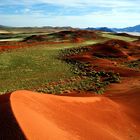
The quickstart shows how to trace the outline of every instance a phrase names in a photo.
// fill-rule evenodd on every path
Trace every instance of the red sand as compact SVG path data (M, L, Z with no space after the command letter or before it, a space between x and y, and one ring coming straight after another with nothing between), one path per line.
M0 52L10 50L22 48L33 47L42 45L46 45L59 44L63 44L72 43L70 41L64 42L46 42L48 41L44 42L46 41L42 42L34 42L28 43L24 42L20 42L16 43L18 42L14 42L10 41L12 42L0 42Z
M124 79L121 84L113 84L104 96L82 97L73 97L59 96L44 94L39 94L28 91L17 91L13 93L9 96L11 109L16 120L23 133L27 139L32 140L54 140L58 139L65 140L118 140L127 140L140 139L140 109L139 111L140 103L140 96L139 92L140 90L140 86L139 79ZM6 103L8 95L3 95L0 99L0 103L4 112L9 107ZM11 122L8 118L4 118L0 120L1 121ZM6 132L3 130L9 129L1 125L2 132ZM11 129L14 129L15 125L11 124ZM0 137L5 134L0 133ZM7 132L7 136L10 134Z

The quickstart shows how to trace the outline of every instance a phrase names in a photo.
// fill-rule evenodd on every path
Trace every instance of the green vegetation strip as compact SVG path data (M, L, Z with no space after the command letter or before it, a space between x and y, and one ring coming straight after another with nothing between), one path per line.
M71 65L66 63L66 62L57 58L60 56L60 50L64 50L70 48L76 48L80 46L84 46L88 43L86 42L82 42L84 43L76 43L58 44L38 45L37 47L23 48L13 50L5 52L0 52L0 94L3 94L17 90L22 89L34 90L47 84L48 83L65 79L68 79L74 76L75 77L76 76L71 70ZM91 44L97 43L94 41L90 41Z
M72 62L61 59L66 55L71 55L77 53L81 53L88 50L84 46L89 43L93 44L98 42L91 41L90 43L85 42L80 44L73 43L69 44L59 44L45 45L41 45L37 47L23 48L18 49L7 52L1 52L0 55L0 94L11 92L17 90L25 89L30 90L34 90L47 93L54 93L58 94L63 93L69 90L70 91L75 90L94 91L98 93L103 93L107 84L114 82L119 82L119 74L113 73L100 72L90 71L85 71L85 66L88 65L83 63L77 62ZM76 80L71 80L62 84L60 84L61 81L65 81L65 79L71 79L71 78ZM54 82L58 83L51 86L49 84ZM81 46L79 49L75 47ZM80 68L83 67L83 69Z
M104 93L106 86L110 84L111 83L119 83L120 81L120 77L119 73L110 72L100 71L99 72L95 71L92 69L92 65L90 63L86 63L70 59L69 56L73 54L78 54L87 51L88 48L84 47L82 49L82 47L80 48L74 48L62 50L60 54L60 58L66 62L66 63L71 65L71 70L76 76L69 79L70 80L64 80L66 81L60 80L59 82L46 85L46 86L38 88L37 91L45 93L53 93L55 94L68 93L72 91L86 91L94 93L100 94Z
M43 85L49 82L56 81L61 80L59 79L64 79L72 77L74 75L71 71L71 66L63 61L57 58L59 54L59 50L57 44L55 47L55 45L52 47L44 47L40 46L40 47L29 48L25 48L14 50L10 52L4 52L0 53L0 94L20 89L30 89L30 90ZM66 46L61 44L61 49ZM74 47L72 44L71 46L67 46L69 47Z
M119 83L120 81L120 77L119 73L117 73L110 71L111 72L100 71L96 72L98 71L93 70L92 65L89 63L81 62L76 60L72 60L68 58L65 59L65 60L68 64L72 64L73 65L73 69L72 71L76 74L83 77L83 76L86 77L86 80L83 80L87 82L83 82L86 84L83 84L83 90L96 92L96 93L100 94L104 93L106 86L110 84L111 83Z
M139 38L134 38L122 36L114 35L110 33L102 33L101 36L106 38L113 39L117 39L125 41L130 42L137 40Z

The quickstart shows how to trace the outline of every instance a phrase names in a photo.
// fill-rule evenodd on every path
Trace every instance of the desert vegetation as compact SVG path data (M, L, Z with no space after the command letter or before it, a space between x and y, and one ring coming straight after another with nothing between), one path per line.
M140 59L136 60L135 60L123 63L125 66L136 69L140 69Z
M0 63L0 74L1 72L0 81L0 89L1 93L4 93L8 91L10 92L19 89L34 89L37 85L37 87L43 85L41 84L46 83L52 81L56 81L60 79L61 78L68 78L74 75L72 73L70 70L70 66L62 61L57 59L57 56L60 50L56 47L52 48L47 47L36 47L34 48L23 48L9 52L2 52L0 55L1 62Z
M80 76L88 78L87 79L87 84L83 85L83 89L86 89L88 91L93 91L97 93L103 93L105 91L105 87L111 83L118 83L120 82L120 78L119 73L111 72L113 71L108 72L102 71L96 71L93 69L91 64L87 62L82 62L69 58L69 55L76 55L90 50L87 47L83 48L69 49L62 51L63 56L65 54L62 59L69 64L73 65L72 66L72 72Z
M116 39L109 39L110 34L104 33L101 36L101 32L85 31L62 31L53 33L49 33L27 34L29 33L21 34L8 34L7 37L14 38L22 37L26 38L22 41L16 41L0 42L0 61L0 71L1 75L0 80L0 94L7 93L20 89L27 89L31 90L38 91L45 93L62 94L68 92L77 91L75 92L84 91L89 91L93 93L103 93L109 84L114 83L119 83L121 79L119 73L112 70L105 71L103 67L101 70L94 69L95 65L96 65L98 69L98 63L94 65L87 61L81 61L75 58L71 58L74 56L82 56L87 53L90 57L115 60L117 58L125 58L129 57L120 49L128 49L130 43L120 40L124 40L131 41L137 38L126 37L117 39L119 36L111 34L111 37ZM140 66L136 62L130 62L131 66L136 67ZM74 40L81 37L80 41Z

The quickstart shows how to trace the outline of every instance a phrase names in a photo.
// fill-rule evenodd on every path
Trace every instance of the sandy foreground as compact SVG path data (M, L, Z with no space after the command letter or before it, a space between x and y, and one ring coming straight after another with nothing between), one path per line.
M103 95L99 96L95 96L91 95L88 97L76 97L60 96L45 94L40 94L25 90L13 92L14 93L0 96L0 102L1 106L0 115L0 139L2 138L6 140L26 139L31 140L58 140L56 139L64 140L140 140L140 109L139 111L140 103L140 94L139 78L129 78L129 82L127 78L123 80L121 84L115 84L111 85L108 91ZM127 83L129 85L126 87Z

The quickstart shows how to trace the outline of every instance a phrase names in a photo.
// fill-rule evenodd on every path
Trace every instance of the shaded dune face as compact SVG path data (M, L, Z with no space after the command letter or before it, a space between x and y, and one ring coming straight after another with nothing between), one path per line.
M129 46L130 46L130 43L127 42L122 40L121 40L114 39L110 40L104 43L109 46L111 46L118 45L122 47Z
M124 48L128 48L130 45L131 44L124 41L118 40L110 40L102 44L98 44L93 47L92 46L93 55L100 57L107 57L120 58L118 57L126 58L129 56L125 53Z
M140 124L138 116L140 112L133 107L139 106L139 99L138 89L130 92L124 93L125 99L115 91L115 96L109 97L107 93L106 96L88 97L71 97L40 94L35 93L28 91L16 91L10 95L10 106L15 119L19 127L15 130L15 124L11 123L13 119L6 117L1 118L0 122L10 122L10 129L5 128L9 126L2 125L3 131L0 132L0 136L6 139L10 136L12 137L9 139L20 139L19 135L23 139L36 140L40 139L44 140L49 139L54 140L58 139L67 140L83 140L81 139L89 140L93 139L126 140L136 139L140 138L139 134L140 130ZM0 100L1 104L6 106L3 109L7 110L9 106L4 104L7 102L4 98L8 95L4 95ZM16 131L21 130L23 131Z
M102 57L112 57L116 58L121 57L127 57L127 56L124 52L120 50L115 46L108 46L104 45L103 47L102 45L97 47L96 48L94 53L93 51L93 55L95 56Z
M33 35L31 36L26 38L24 41L45 41L46 40L46 36L44 35Z
M24 140L26 139L25 136L22 131L15 117L15 115L11 106L11 103L10 98L11 94L6 94L8 95L1 95L0 98L0 139L3 140Z

